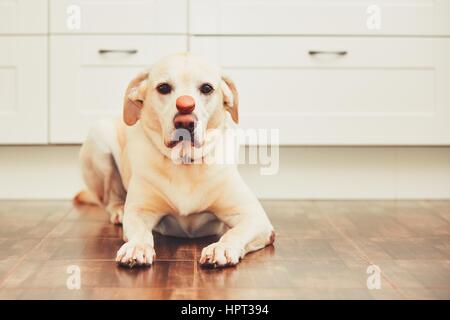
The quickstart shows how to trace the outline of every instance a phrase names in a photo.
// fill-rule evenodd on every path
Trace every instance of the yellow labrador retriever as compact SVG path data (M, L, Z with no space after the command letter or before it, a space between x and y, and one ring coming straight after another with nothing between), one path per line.
M123 110L123 121L104 121L93 127L80 152L82 172L87 188L75 197L76 202L97 204L105 207L113 223L123 223L124 243L117 253L116 262L128 266L150 266L155 258L153 230L169 235L193 237L214 234L222 235L219 241L204 248L201 253L200 264L204 266L223 267L237 264L246 253L260 249L274 241L273 228L258 200L242 180L235 165L221 164L210 161L193 161L200 159L205 160L214 148L220 135L208 136L211 130L221 133L228 129L228 111L234 121L238 123L238 96L234 83L222 74L219 68L209 64L186 52L167 57L156 63L147 71L137 75L130 83L125 94ZM199 153L188 153L193 150L204 150ZM188 134L177 134L178 129Z

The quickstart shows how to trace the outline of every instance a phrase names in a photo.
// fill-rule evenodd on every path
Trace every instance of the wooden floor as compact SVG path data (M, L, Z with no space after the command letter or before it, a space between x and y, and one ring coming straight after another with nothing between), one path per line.
M156 236L157 260L150 269L127 269L116 266L114 261L115 253L122 243L122 227L110 225L102 210L91 207L74 208L70 202L5 201L0 203L0 298L5 299L265 299L450 299L450 201L407 201L397 202L357 201L353 202L321 201L263 201L264 205L276 229L277 237L274 245L247 256L237 267L217 270L200 269L197 263L202 247L216 239L189 240ZM367 286L367 267L376 264L381 270L381 288L369 290ZM77 266L81 272L81 289L69 290L66 285L69 266Z

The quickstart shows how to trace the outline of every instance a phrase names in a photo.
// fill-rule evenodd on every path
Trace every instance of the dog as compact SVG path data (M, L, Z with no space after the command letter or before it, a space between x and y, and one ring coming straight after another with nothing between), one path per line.
M112 223L123 225L124 243L117 252L116 261L123 266L150 266L155 259L153 230L169 235L193 237L214 234L222 235L218 241L203 248L199 262L202 267L223 267L236 265L247 253L260 249L274 242L274 229L259 201L240 177L236 165L203 162L197 164L195 160L208 158L210 151L203 151L187 157L191 150L214 150L221 135L230 126L231 120L238 124L238 94L234 83L217 67L189 53L180 53L163 58L131 80L126 90L123 105L123 119L101 121L92 127L80 151L81 168L87 188L76 195L75 202L102 205L108 213ZM220 133L211 139L210 130ZM182 130L184 134L177 136L177 130Z

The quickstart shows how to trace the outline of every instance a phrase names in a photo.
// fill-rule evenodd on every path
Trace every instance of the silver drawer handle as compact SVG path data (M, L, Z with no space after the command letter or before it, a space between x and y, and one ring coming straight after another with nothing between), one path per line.
M135 54L139 51L136 49L99 49L98 52L100 54L117 53L134 54Z
M313 56L314 55L337 55L342 56L347 55L348 52L346 51L324 51L310 50L308 53Z

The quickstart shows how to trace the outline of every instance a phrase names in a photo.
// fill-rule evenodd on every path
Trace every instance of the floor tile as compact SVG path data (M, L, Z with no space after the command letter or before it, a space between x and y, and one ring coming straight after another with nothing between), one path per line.
M0 220L2 224L2 228L0 228L0 238L24 239L25 238L42 238L58 224L71 209L70 203L66 202L60 202L34 201L28 202L20 202L15 206L12 207L9 211L0 209Z
M67 260L45 261L27 260L22 263L3 283L0 290L21 289L61 289L68 290L66 284L71 275L74 275L73 266L80 269L81 289L94 289L98 287L141 288L176 288L193 287L194 279L194 262L186 261L158 261L150 268L135 268L131 269L117 266L116 262L110 261L87 261Z
M112 225L103 209L91 206L78 206L73 209L70 201L0 201L0 299L378 299L450 299L450 201L273 201L265 200L263 204L276 230L275 244L246 256L238 266L222 269L204 269L197 264L202 250L208 244L218 241L218 236L195 239L184 239L155 235L156 260L151 268L130 269L117 266L114 260L117 251L123 243L121 226ZM381 272L380 289L367 288L368 268L373 265L379 266ZM80 290L69 290L66 283L73 275L73 268L81 270L81 286Z
M122 227L118 225L114 225L107 221L63 221L54 228L48 235L49 238L118 238L122 239Z
M26 259L33 260L111 260L111 261L115 259L116 253L123 243L123 240L119 238L67 238L46 238L30 252L26 255Z
M448 258L448 251L447 253L437 247L435 241L429 239L415 238L408 239L374 239L373 242L375 242L377 246L381 247L388 255L394 259L399 260L406 259L444 259Z

